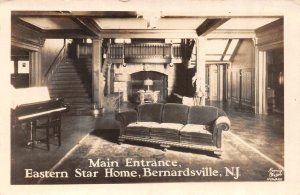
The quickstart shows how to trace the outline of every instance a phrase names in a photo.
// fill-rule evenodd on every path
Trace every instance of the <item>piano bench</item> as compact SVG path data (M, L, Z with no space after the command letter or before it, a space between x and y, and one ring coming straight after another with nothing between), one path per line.
M36 123L35 129L45 129L46 131L46 138L47 150L50 150L50 145L49 138L52 137L56 137L58 140L58 145L61 146L61 117L60 115L57 115L53 116L47 117L46 122L40 124ZM52 129L52 134L50 134L50 129Z

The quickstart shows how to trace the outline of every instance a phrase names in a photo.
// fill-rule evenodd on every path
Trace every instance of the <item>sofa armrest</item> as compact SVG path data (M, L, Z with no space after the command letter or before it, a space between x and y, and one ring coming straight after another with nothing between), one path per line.
M133 110L129 110L131 111L126 111L118 113L116 113L116 120L120 121L122 125L122 126L126 127L129 124L133 122L136 122L137 120L137 111Z
M231 125L231 123L228 117L224 116L220 116L215 122L214 126L223 131L228 131L230 129Z
M225 116L220 116L215 122L213 126L213 140L216 145L217 148L221 148L222 142L222 131L226 131L230 129L231 125L230 120Z

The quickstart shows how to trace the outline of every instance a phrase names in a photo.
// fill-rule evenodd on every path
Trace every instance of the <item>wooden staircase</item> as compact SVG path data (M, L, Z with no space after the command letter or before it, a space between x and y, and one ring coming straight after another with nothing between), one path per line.
M64 98L65 102L70 105L70 111L67 113L70 115L91 115L93 106L92 102L91 77L92 67L92 63L91 59L83 59L75 60L67 58L63 63L59 65L51 79L48 85L51 98Z

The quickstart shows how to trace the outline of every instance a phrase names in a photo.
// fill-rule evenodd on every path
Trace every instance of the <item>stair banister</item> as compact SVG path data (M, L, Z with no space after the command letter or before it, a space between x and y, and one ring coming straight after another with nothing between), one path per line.
M45 73L43 79L43 84L46 85L51 78L55 71L57 67L62 61L64 58L66 54L65 55L66 51L65 48L66 44L66 40L64 40L64 44L63 46L55 58L52 62L51 64Z

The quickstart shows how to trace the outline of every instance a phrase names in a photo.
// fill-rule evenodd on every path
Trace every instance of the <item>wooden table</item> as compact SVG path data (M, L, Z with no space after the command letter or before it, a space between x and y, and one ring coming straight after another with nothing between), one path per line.
M139 90L138 92L138 96L141 104L148 103L157 103L158 101L158 99L160 91L156 91L148 90L147 91L143 90Z

